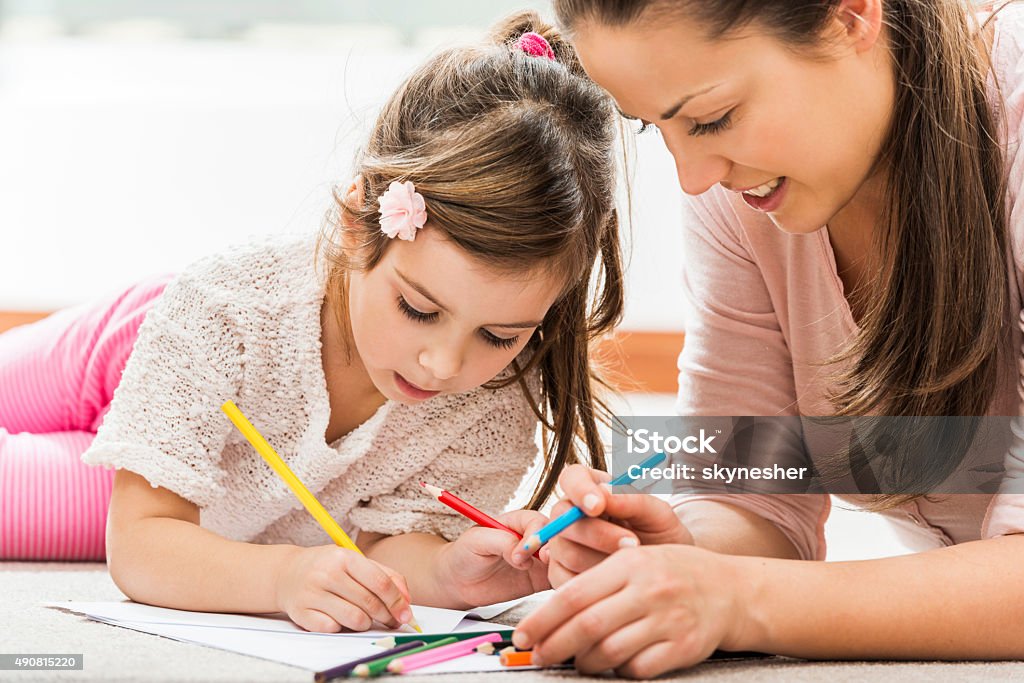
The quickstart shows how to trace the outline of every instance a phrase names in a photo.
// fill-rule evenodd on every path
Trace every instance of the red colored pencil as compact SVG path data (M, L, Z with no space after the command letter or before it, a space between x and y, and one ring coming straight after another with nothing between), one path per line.
M421 482L422 486L437 500L481 526L507 531L521 540L521 535L514 530L506 526L449 492L438 487Z

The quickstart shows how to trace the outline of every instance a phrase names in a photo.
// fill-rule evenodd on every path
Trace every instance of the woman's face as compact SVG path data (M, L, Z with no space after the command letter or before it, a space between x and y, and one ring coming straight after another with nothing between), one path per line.
M793 233L807 233L821 228L854 199L871 174L888 128L893 101L893 78L887 55L872 18L833 21L822 39L830 39L826 55L816 58L792 50L775 38L754 29L725 39L709 40L693 22L673 18L653 27L642 23L616 28L592 22L579 27L574 43L587 73L613 96L622 112L657 127L675 161L681 188L690 195L701 194L717 184L740 195L753 209L767 213L780 229Z

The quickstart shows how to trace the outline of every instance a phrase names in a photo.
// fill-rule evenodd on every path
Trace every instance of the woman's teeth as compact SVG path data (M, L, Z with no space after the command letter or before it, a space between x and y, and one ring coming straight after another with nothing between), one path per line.
M781 178L776 178L757 187L745 191L743 193L762 198L768 195L775 189L776 189L783 179Z

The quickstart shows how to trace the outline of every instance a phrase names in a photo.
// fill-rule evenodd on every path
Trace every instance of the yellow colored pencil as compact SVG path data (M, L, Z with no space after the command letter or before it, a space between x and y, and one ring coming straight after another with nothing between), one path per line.
M262 436L232 401L228 400L221 407L223 411L242 434L292 491L308 511L338 546L363 554L362 552L323 506L290 469L266 440ZM414 619L409 624L419 632L423 632Z

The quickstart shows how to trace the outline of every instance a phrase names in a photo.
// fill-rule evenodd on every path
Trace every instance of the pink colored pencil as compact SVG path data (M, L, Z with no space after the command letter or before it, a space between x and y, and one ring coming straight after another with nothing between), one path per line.
M396 658L389 663L387 668L389 672L398 674L407 672L427 666L475 653L475 648L486 642L497 642L503 640L503 635L499 633L490 633L484 635L443 646L412 655Z

